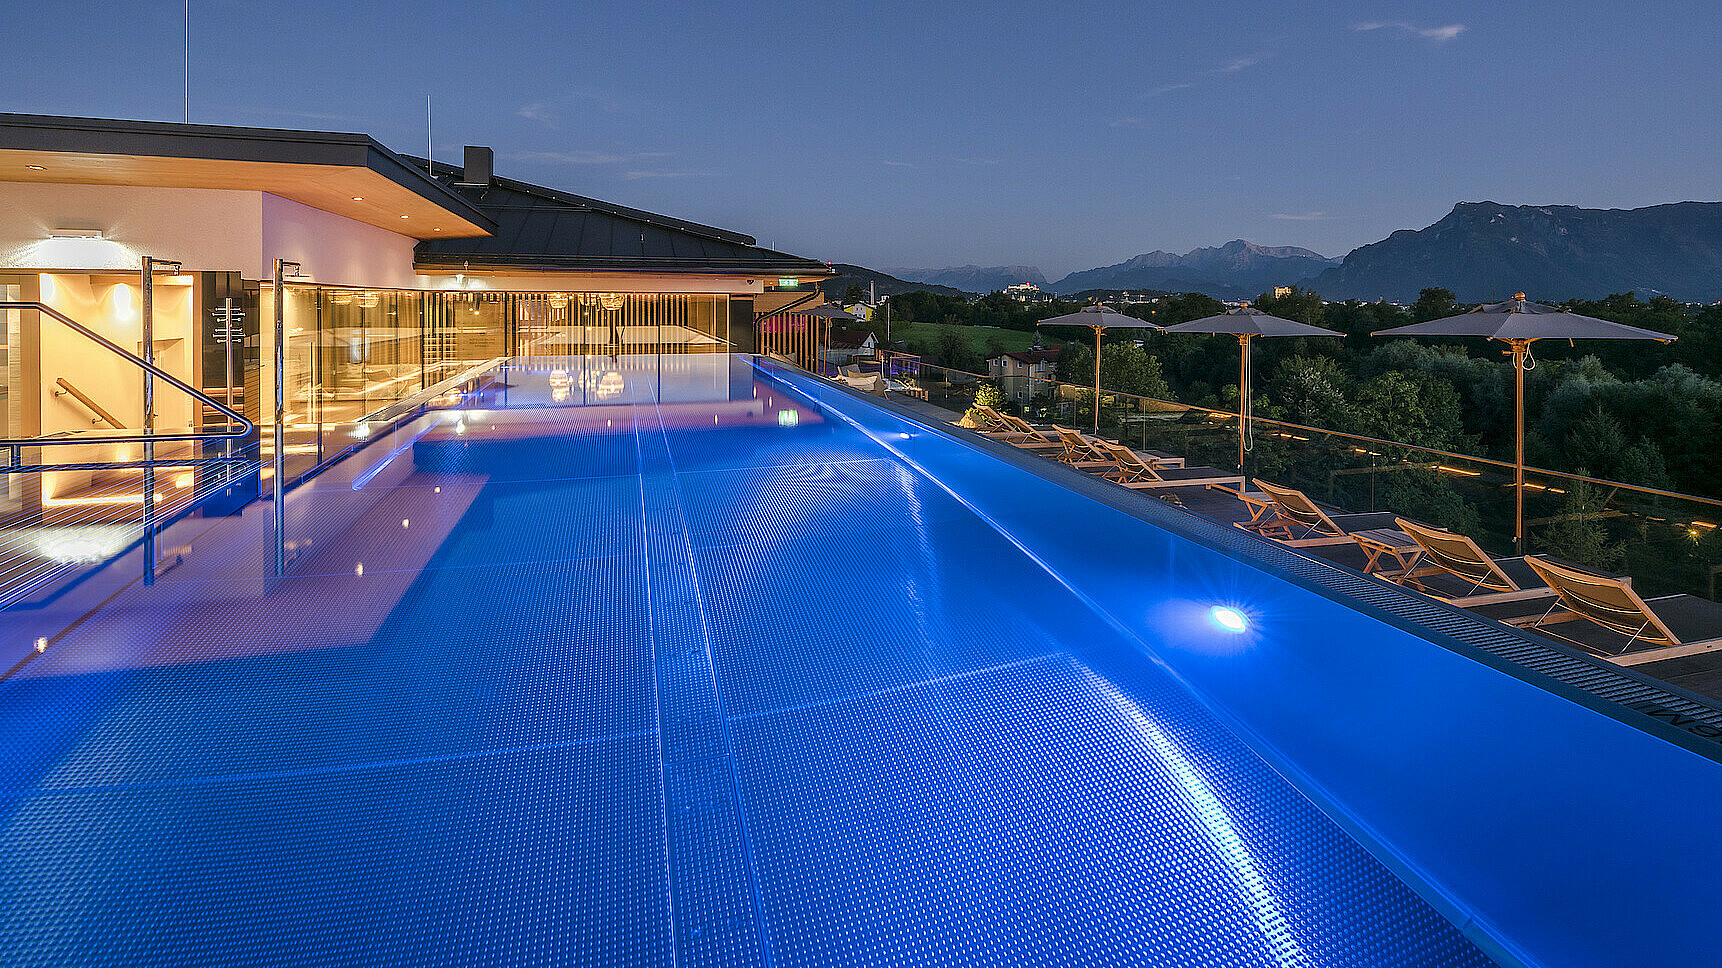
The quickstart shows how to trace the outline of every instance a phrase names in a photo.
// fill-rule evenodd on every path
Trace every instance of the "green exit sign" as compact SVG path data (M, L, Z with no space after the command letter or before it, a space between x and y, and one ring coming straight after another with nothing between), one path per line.
M799 279L795 278L780 278L778 281L778 288L799 288Z

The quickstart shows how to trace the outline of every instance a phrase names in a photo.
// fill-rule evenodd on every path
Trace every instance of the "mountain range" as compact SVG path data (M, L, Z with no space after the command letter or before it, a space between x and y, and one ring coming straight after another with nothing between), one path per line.
M1710 302L1722 299L1722 203L1689 201L1628 210L1549 206L1515 206L1486 202L1458 203L1448 215L1424 229L1395 231L1387 239L1355 249L1339 264L1302 283L1328 299L1412 301L1422 287L1437 286L1453 291L1461 302L1498 301L1522 290L1535 299L1596 298L1632 290L1645 299L1660 294L1687 301Z
M1330 299L1413 301L1423 287L1449 288L1461 302L1498 301L1522 290L1535 299L1595 298L1632 291L1646 298L1659 295L1695 302L1722 301L1722 202L1679 202L1627 210L1502 204L1487 201L1458 203L1444 218L1420 230L1398 230L1385 239L1356 249L1340 260L1297 247L1270 247L1239 240L1178 255L1157 249L1114 265L1078 271L1051 283L1033 266L963 267L891 270L898 278L971 292L988 292L1026 281L1062 296L1096 290L1194 291L1225 299L1250 299L1274 286L1297 284Z
M1182 255L1159 250L1136 256L1120 264L1071 273L1052 285L1052 291L1063 294L1095 289L1141 289L1171 291L1199 291L1221 298L1250 298L1276 285L1286 285L1337 265L1339 261L1299 247L1266 247L1239 239L1217 247L1200 247Z
M936 269L897 268L887 267L883 271L902 280L952 288L967 292L988 293L1026 282L1047 290L1048 281L1037 266L1002 266L986 267L966 265Z

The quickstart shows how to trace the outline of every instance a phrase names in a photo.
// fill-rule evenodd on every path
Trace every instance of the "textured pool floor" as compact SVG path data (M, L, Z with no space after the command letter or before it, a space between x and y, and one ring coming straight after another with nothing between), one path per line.
M645 392L628 426L610 433L476 441L430 436L412 454L418 466L346 532L326 537L282 582L258 586L255 563L236 556L218 573L185 569L127 593L0 689L0 961L7 964L1194 965L1487 965L1481 953L1242 745L1126 639L956 501L844 426L825 423L696 432L668 426ZM441 530L422 564L402 551L398 519Z

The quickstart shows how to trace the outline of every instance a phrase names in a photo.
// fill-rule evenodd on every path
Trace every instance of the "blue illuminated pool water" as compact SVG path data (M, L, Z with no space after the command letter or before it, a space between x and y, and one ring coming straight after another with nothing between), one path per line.
M1246 711L1326 695L1324 645L1395 651L1404 634L1241 568L1207 565L1208 549L1137 539L1138 521L853 398L759 371L743 357L540 362L503 371L504 388L417 422L293 494L289 575L270 579L266 507L209 527L155 587L126 586L0 689L1 964L1207 965L1489 965L1489 959L1386 866L1391 864L1502 958L1569 956L1530 916L1560 899L1514 897L1513 876L1488 870L1509 839L1451 844L1453 875L1425 849L1443 814L1495 810L1501 827L1524 821L1528 805L1491 802L1492 772L1463 790L1442 788L1454 755L1498 723L1495 697L1529 686L1491 672L1494 692L1427 692L1426 670L1465 661L1435 647L1399 655L1375 685L1424 710L1398 723L1374 722L1380 698L1323 710L1335 727L1268 737ZM1350 790L1322 770L1382 761L1379 743L1401 744L1401 790ZM70 602L15 613L8 646L66 618ZM1435 702L1454 704L1447 734L1405 738ZM1209 620L1212 605L1236 607L1248 629ZM1409 796L1426 807L1396 828L1392 810Z

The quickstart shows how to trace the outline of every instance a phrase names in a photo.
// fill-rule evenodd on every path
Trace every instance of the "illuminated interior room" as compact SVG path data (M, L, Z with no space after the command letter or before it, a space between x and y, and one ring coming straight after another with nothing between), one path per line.
M328 459L331 439L349 440L363 416L477 363L507 356L723 352L752 349L755 316L805 298L832 270L822 263L760 248L750 236L494 176L490 148L468 148L464 168L396 154L364 135L0 114L0 295L14 301L46 303L141 356L141 259L149 255L172 267L152 279L153 362L259 422L273 418L274 262L284 261L286 472L294 479ZM0 426L19 437L101 428L141 428L144 374L67 329L1 309L12 370ZM36 485L0 484L0 515L33 517L93 503L115 508L140 504L135 472L68 471L47 475ZM155 426L200 429L228 419L182 394L163 392L155 405ZM76 464L137 449L119 445L64 448L47 459ZM265 480L274 442L264 435Z

